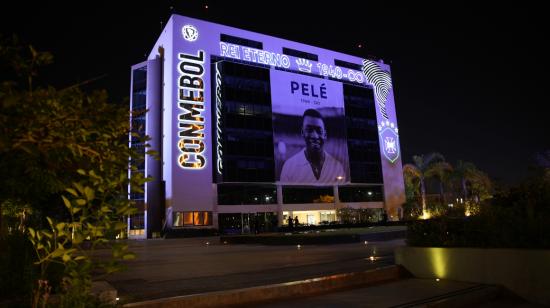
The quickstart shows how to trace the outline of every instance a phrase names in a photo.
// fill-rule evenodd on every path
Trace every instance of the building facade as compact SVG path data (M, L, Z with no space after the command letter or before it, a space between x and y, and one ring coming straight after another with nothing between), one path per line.
M269 36L173 14L152 50L147 61L133 66L131 72L131 91L132 129L134 133L150 136L149 147L160 154L158 158L145 154L145 147L133 136L129 142L146 157L137 169L154 180L144 185L143 192L129 194L138 204L139 213L129 218L129 237L134 238L151 237L161 233L195 229L215 229L227 233L240 233L255 230L271 230L290 221L313 225L334 223L340 220L342 209L371 209L372 219L386 211L390 219L400 219L401 205L405 199L399 139L390 67L381 61L375 61Z

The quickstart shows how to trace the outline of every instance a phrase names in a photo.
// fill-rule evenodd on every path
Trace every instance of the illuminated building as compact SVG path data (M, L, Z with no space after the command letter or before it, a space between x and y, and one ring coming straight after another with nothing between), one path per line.
M218 229L222 232L246 232L252 229L272 230L276 225L285 225L288 217L298 217L300 224L324 224L339 221L338 208L365 209L386 209L391 219L398 219L401 215L400 206L405 200L399 139L390 68L381 61L369 60L295 42L173 14L152 50L147 61L133 66L131 76L131 110L148 109L147 113L132 118L133 132L149 135L151 148L161 154L159 159L148 156L138 170L155 179L144 186L144 193L133 193L130 197L138 202L139 213L129 218L130 238L151 237L154 232L176 233L194 229ZM131 143L145 155L143 147L132 138Z

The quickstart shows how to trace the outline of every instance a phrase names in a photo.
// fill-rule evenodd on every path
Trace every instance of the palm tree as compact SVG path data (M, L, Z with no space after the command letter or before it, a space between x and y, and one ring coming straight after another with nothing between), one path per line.
M412 179L418 179L422 201L422 207L423 217L427 217L426 204L426 195L425 180L428 175L427 174L433 164L437 162L444 162L444 156L438 153L429 153L431 154L417 156L413 156L413 164L406 164L403 168L404 176L408 181L412 181Z
M543 177L546 181L550 180L550 150L546 150L540 152L536 154L536 164L543 172Z
M473 163L461 161L458 161L453 173L453 176L460 181L461 186L462 190L462 194L465 202L468 199L469 195L468 196L467 182L472 181L480 177L480 173L481 173Z
M444 190L444 182L447 182L448 179L453 170L452 166L448 163L444 161L438 161L431 164L425 172L426 177L435 177L439 180L440 199L442 204L446 204L446 200Z
M487 174L479 170L477 170L475 177L469 180L471 187L471 193L474 197L476 203L488 198L491 196L492 184L491 180Z

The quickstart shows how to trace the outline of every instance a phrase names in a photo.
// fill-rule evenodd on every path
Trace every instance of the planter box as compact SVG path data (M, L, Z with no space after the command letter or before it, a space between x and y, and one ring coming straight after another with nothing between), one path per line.
M501 285L520 296L531 302L550 306L550 250L494 249L470 248L405 247L398 247L395 252L396 264L402 265L416 277L425 278L439 278L459 281Z

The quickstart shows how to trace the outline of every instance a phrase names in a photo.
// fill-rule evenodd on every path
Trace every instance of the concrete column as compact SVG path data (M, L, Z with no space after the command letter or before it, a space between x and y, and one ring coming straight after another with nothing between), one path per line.
M282 226L284 222L283 219L283 212L282 208L283 200L282 186L281 185L277 185L277 210L278 226Z
M334 199L335 205L338 205L340 202L339 196L339 192L338 185L335 185L334 188Z

